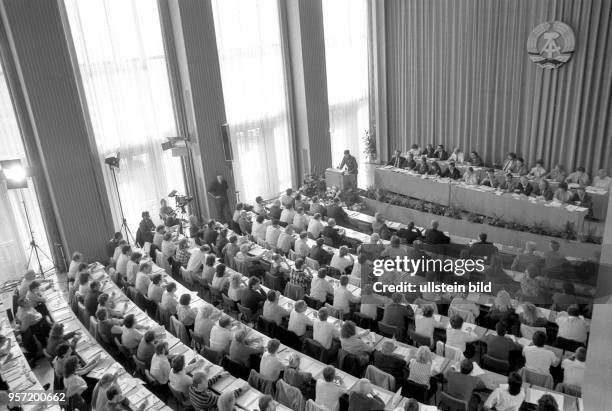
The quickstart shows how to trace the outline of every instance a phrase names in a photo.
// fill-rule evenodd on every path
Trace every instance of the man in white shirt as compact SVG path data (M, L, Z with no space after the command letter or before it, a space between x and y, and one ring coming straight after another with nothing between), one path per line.
M607 190L609 190L611 185L612 180L607 174L605 169L600 169L598 172L597 176L594 177L593 184L594 187L601 188Z
M297 228L295 229L299 231L306 230L308 226L309 220L308 216L306 216L303 207L300 207L296 209L296 213L293 219L292 224Z
M140 269L136 276L135 285L136 290L138 290L143 296L147 296L148 292L148 288L151 282L150 277L152 271L152 267L150 263L146 262L141 264Z
M255 222L253 223L252 228L251 234L255 239L257 241L265 241L267 227L272 223L270 221L266 221L263 215L258 215Z
M226 354L229 353L229 348L232 338L232 332L230 331L231 323L231 319L227 317L219 319L218 324L214 325L211 330L210 339L210 348L215 351Z
M294 248L295 253L300 257L303 258L307 257L309 255L310 249L309 244L308 246L307 232L304 231L299 234L299 239L295 241Z
M559 327L557 335L559 337L575 341L582 343L586 343L589 330L589 326L585 319L579 316L579 307L573 305L568 308L567 313L563 312L559 313L556 319L556 322Z
M313 339L318 342L326 349L330 349L331 347L333 338L339 339L340 335L338 330L333 323L327 321L328 319L328 310L324 307L318 310L318 319L315 320L313 324Z
M282 210L280 218L280 221L285 223L288 224L292 224L296 213L294 209L292 204L287 204L283 210Z
M275 381L279 378L280 374L284 369L284 367L277 355L277 351L280 345L280 341L276 339L270 339L267 344L267 350L262 356L260 364L260 374L264 377Z
M321 215L320 213L316 213L310 220L308 224L307 232L310 233L313 239L317 239L320 235L322 230L323 230L324 225L321 220Z
M185 270L195 273L201 270L201 268L205 263L207 255L210 253L210 247L207 245L201 245L200 248L192 251Z
M279 220L273 218L271 225L267 227L265 237L265 241L269 246L275 247L278 241L278 239L283 230L279 225Z
M299 337L305 335L307 326L313 326L313 321L307 317L306 313L307 307L306 303L302 300L298 300L295 304L294 308L291 312L289 319L288 326L288 330L293 332Z
M360 297L352 294L347 288L347 286L350 278L346 275L342 275L340 278L340 286L334 290L333 308L340 310L343 314L350 313L350 303L357 303L360 301Z
M335 252L330 263L330 266L339 270L341 274L345 274L347 268L353 266L354 262L354 258L348 251L348 247L345 246L341 246L336 253Z
M583 381L584 377L586 354L586 349L583 347L579 347L575 352L574 356L563 360L560 367L564 370L564 378L563 382L564 384L576 386L582 388Z
M163 239L161 246L161 251L165 258L167 258L174 257L177 247L172 241L172 234L170 233L165 233Z
M333 296L334 290L333 285L326 279L327 273L327 268L320 268L318 272L316 277L315 275L311 281L310 294L311 297L323 303L325 303L328 294Z
M162 296L162 300L160 306L164 309L168 310L171 315L176 315L177 311L178 299L175 294L176 288L176 283L172 282L167 284L166 290Z
M459 147L455 147L452 153L448 159L448 161L452 161L458 163L463 163L464 161L464 154L460 148Z
M523 347L523 355L526 361L526 368L541 374L550 374L550 366L557 366L560 362L560 358L556 356L553 352L543 347L547 338L545 333L541 331L536 331L532 337L533 345Z
M130 258L132 251L131 252L131 247L128 245L124 245L121 249L121 253L116 261L116 269L121 275L125 277L127 274L127 264Z

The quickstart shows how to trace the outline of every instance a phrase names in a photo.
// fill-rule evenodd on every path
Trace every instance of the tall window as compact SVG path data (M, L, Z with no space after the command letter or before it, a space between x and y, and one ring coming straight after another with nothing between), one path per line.
M213 4L218 51L220 62L227 119L230 127L235 160L234 169L236 184L242 200L252 202L257 195L270 198L292 185L293 160L288 128L287 101L282 56L279 15L277 0L214 0Z
M329 108L330 112L330 127L332 159L334 165L339 164L344 150L349 149L361 163L365 161L363 137L370 127L369 122L368 99L369 101L368 44L367 32L368 26L368 9L366 0L323 0L324 29ZM359 174L364 177L364 173Z
M185 188L180 159L171 157L170 153L162 151L161 144L168 137L177 135L157 4L156 0L64 0L83 86L108 192L116 222L120 223L119 210L113 177L103 158L116 152L120 153L120 167L116 174L119 191L127 223L134 230L140 219L141 210L149 210L154 220L158 219L159 201L174 188L184 194Z
M31 237L25 212L26 208L32 229L34 239L46 256L51 256L48 242L39 205L31 178L28 178L28 188L19 190L7 190L4 181L0 181L0 234L0 284L9 279L18 279L22 276L31 251L29 246ZM0 147L0 160L21 159L23 163L27 165L24 145L7 85L4 73L0 66L0 132L2 143ZM39 254L44 269L52 267L52 261L43 255ZM33 257L30 267L37 270L38 264Z

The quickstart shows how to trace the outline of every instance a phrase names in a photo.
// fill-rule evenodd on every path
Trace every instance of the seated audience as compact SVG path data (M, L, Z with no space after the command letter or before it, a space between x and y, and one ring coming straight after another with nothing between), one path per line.
M530 171L527 165L522 157L518 157L517 159L515 168L514 173L519 174L519 176L526 176L529 172Z
M444 161L448 159L449 156L443 144L439 144L434 152L434 156L432 157L439 159L440 161Z
M198 372L194 373L193 378L188 387L188 393L189 401L196 410L210 410L229 411L234 409L233 405L235 400L251 388L246 383L241 387L231 391L227 391L219 395L213 391L211 387L219 381L229 375L227 371L223 371L211 378L208 378L207 374L203 372Z
M324 227L321 233L322 236L325 240L325 244L337 248L341 246L344 237L340 234L339 230L336 226L336 220L330 217L327 222L327 226Z
M532 327L545 327L549 320L546 319L535 305L529 302L524 302L521 306L519 315L519 319L520 323Z
M382 239L387 240L391 237L391 232L385 223L385 219L381 212L380 213L375 213L375 220L372 224L372 229L373 233L379 234Z
M526 241L525 248L522 253L517 255L513 261L510 270L522 272L529 266L534 265L538 267L542 266L543 263L542 258L535 254L537 244L532 241Z
M580 315L579 309L577 305L572 305L567 310L567 312L559 312L555 321L559 327L557 335L558 338L562 338L582 343L586 343L589 331L589 323L582 317Z
M406 366L406 361L399 355L394 353L397 347L392 340L387 340L383 342L380 350L375 350L373 354L373 359L372 364L377 368L393 376L396 382L396 388L403 380L403 373Z
M280 377L280 373L284 371L285 367L278 356L277 352L280 346L280 341L276 339L270 339L267 344L266 351L262 356L260 364L260 374L265 378L275 381Z
M193 380L190 374L193 370L201 367L204 363L204 359L196 360L195 358L187 365L185 365L185 360L184 355L178 355L172 359L171 368L169 375L169 385L173 390L186 395L189 395L190 386L193 384Z
M327 214L328 219L334 219L339 225L344 226L349 226L349 221L348 216L346 212L342 207L340 201L337 197L333 199L332 204L327 207L327 211L326 216Z
M506 325L510 325L514 322L516 317L514 309L512 303L510 295L507 291L502 289L497 294L488 312L487 317L492 320L498 322L502 321L506 323Z
M265 220L264 215L258 215L255 222L253 224L251 230L251 234L256 241L260 241L265 242L266 231L268 227L271 223L267 220Z
M257 313L263 305L267 298L265 291L261 288L261 281L256 277L252 276L249 279L246 289L242 292L240 301L242 306L250 309L253 313Z
M425 242L429 244L446 244L450 243L450 238L443 233L442 231L438 230L439 223L436 219L431 222L430 228L426 230L425 235Z
M393 166L399 168L403 168L405 167L406 159L405 157L401 156L401 150L395 150L394 153L393 157L387 162L387 165Z
M479 241L474 243L470 246L469 253L470 257L484 257L489 258L493 255L498 253L498 248L492 243L487 241L488 237L487 233L479 233Z
M136 279L142 257L142 254L138 252L131 253L131 255L126 265L126 273L125 278L128 284L133 285L135 284Z
M429 337L431 342L430 345L433 345L433 336L435 328L444 329L444 325L440 322L434 318L434 307L428 304L423 306L421 315L416 315L415 320L415 332L420 335Z
M349 279L347 275L342 275L340 278L338 287L334 289L333 307L338 310L344 314L350 313L350 303L358 303L360 300L360 296L355 296L352 292L347 289Z
M206 257L202 272L200 278L207 284L211 284L214 278L216 271L215 265L216 261L216 258L214 254L208 254Z
M186 268L190 258L189 243L187 238L182 238L178 243L178 247L176 251L175 257L175 261L180 264L183 268Z
M553 396L549 394L544 394L538 399L537 406L537 410L535 411L560 411L557 402Z
M232 333L230 329L231 328L232 322L230 317L222 317L217 324L213 326L211 331L210 338L210 347L211 349L220 353L227 354L229 351L230 345L232 338Z
M538 184L538 187L532 192L535 194L537 198L549 201L553 200L555 192L551 189L549 184L547 180L543 179L541 179Z
M555 182L559 183L564 182L568 175L566 171L564 166L561 164L557 164L551 172L543 178L547 178Z
M290 188L285 191L285 194L281 195L280 199L279 199L282 206L284 207L291 206L293 207L294 205L293 190Z
M322 216L320 213L315 213L308 223L307 231L313 239L318 239L321 234L322 230L323 232L324 225L321 220Z
M230 278L226 273L226 266L223 264L218 264L215 268L215 275L210 286L216 290L220 291L224 290L227 285L229 284Z
M195 319L194 328L194 335L198 335L205 339L203 341L210 341L210 333L216 322L220 316L220 312L213 312L216 310L210 305L204 305L199 308Z
M567 260L563 254L559 251L560 247L560 243L555 240L551 240L549 244L550 249L544 253L544 269L548 271L556 271L561 269L567 262Z
M440 371L432 368L432 354L429 347L425 346L421 346L417 350L414 358L410 359L408 363L409 375L408 380L418 384L424 385L428 387L428 398L434 394L437 388L436 380L433 377L435 373Z
M558 311L566 311L570 306L579 304L576 297L575 292L574 286L572 282L567 281L563 283L563 293L555 292L552 297L553 303L551 310Z
M313 339L318 342L326 349L330 349L332 345L332 339L339 339L340 333L332 322L328 322L328 311L326 307L321 307L318 312L317 319L314 320L313 325Z
M309 268L305 266L304 260L302 258L298 258L295 262L294 267L290 273L290 278L289 283L300 286L303 288L306 294L310 294L310 287L313 277L311 273Z
M572 192L568 191L568 187L566 182L560 182L557 189L555 192L554 196L554 200L558 201L562 203L569 203L572 199L573 195Z
M508 383L505 387L500 386L494 389L487 399L484 404L484 410L487 411L499 410L508 411L519 411L525 399L525 393L522 386L523 382L521 377L517 372L512 372L508 377Z
M349 249L345 246L341 246L335 254L333 255L330 263L330 267L337 269L341 274L347 273L348 269L352 267L354 263L354 257L349 253Z
M499 185L496 174L494 169L488 169L486 177L481 180L480 185L485 186L487 186L493 188L498 188Z
M177 308L177 317L180 322L188 329L193 330L196 316L198 311L190 306L191 300L191 294L183 294L179 299L179 304Z
M447 341L446 339L446 344L455 348L462 352L466 352L466 343L470 343L478 340L478 336L476 335L471 327L468 327L464 330L462 329L464 321L463 318L458 315L453 315L450 319L450 324L451 328L447 328L446 333Z
M185 267L187 271L195 272L199 272L202 268L210 251L210 247L208 245L204 244L190 254L189 259Z
M323 407L329 411L339 411L339 398L346 393L346 388L345 388L341 377L336 377L334 366L326 366L323 370L322 375L323 379L317 379L315 391L316 392L315 401L319 406Z
M516 343L506 335L507 331L506 324L504 321L500 321L495 325L496 334L490 334L485 336L482 341L487 345L486 354L494 358L509 361L510 352L514 351L521 350L521 346Z
M565 178L565 182L569 184L579 184L587 187L590 183L590 177L586 172L584 167L580 166L576 170L575 172L570 173L566 179Z
M294 209L292 204L287 204L283 210L282 209L281 215L279 219L280 222L285 223L285 225L287 225L292 224L296 213Z
M135 318L133 314L129 314L124 318L121 339L121 344L131 351L135 351L139 345L143 335L137 328L143 328L137 324Z
M267 213L264 200L261 196L257 196L255 199L255 205L253 206L253 210L252 210L255 214L265 216Z
M151 281L148 287L147 291L146 296L149 300L154 302L157 304L161 303L164 291L163 287L161 285L162 278L161 274L156 274L151 276Z
M395 259L397 257L401 257L408 256L408 250L405 246L401 245L401 241L399 236L393 235L390 240L390 244L384 249L380 255L380 257L386 257L391 259Z
M350 389L349 396L349 410L354 411L359 411L382 410L385 406L385 402L375 393L369 380L362 378Z
M156 345L155 340L155 332L150 330L146 331L137 348L136 354L136 358L150 366L151 361L155 353L155 349Z
M161 246L161 251L165 259L166 258L174 258L176 253L177 247L172 240L172 233L168 232L164 234L163 239Z
M397 332L395 336L398 340L403 340L405 336L408 322L413 318L414 314L409 306L405 305L405 301L403 296L401 293L395 292L390 299L393 301L385 306L384 314L382 320L383 323L397 328Z
M230 343L229 356L230 359L248 368L251 368L251 363L250 359L251 355L259 355L264 352L264 348L261 346L257 346L255 343L260 337L253 339L247 338L247 334L246 327L235 332L232 342Z
M229 281L229 285L227 295L231 300L237 302L241 301L242 294L246 288L246 285L241 274L239 273L232 273Z
M284 231L282 227L280 227L278 219L272 219L271 225L267 227L265 237L265 242L271 247L276 247L279 238L282 232Z
M459 170L455 167L455 163L453 162L449 162L448 164L448 168L442 173L441 177L445 178L449 178L455 180L457 180L461 178L461 174Z
M136 290L145 296L147 295L149 286L151 282L150 277L152 273L152 266L150 262L141 263L139 271L136 276L136 280L134 286Z
M548 171L544 168L544 164L543 160L540 159L536 161L535 166L531 169L527 175L528 178L531 179L539 180L545 177Z
M411 220L408 224L406 228L400 228L397 233L397 236L402 239L408 244L413 244L414 241L423 238L422 232L419 229L415 228L415 224Z
M564 371L564 376L563 383L567 385L574 386L582 389L585 369L586 353L586 348L582 347L576 348L576 350L574 355L569 358L564 359L561 363L561 367Z
M451 367L446 376L447 382L444 391L450 395L462 401L473 404L472 396L473 396L475 390L481 390L486 388L485 384L480 378L470 375L472 372L474 367L472 361L465 359L459 363L459 370L456 370L455 367Z
M533 345L525 346L523 349L523 355L525 358L525 368L541 374L550 374L550 366L557 366L560 362L560 358L556 356L553 352L545 348L544 347L547 338L545 333L541 331L536 331L532 338Z
M127 275L127 265L129 260L132 253L132 250L130 246L126 244L121 247L121 253L118 257L116 264L116 271L121 274L124 279Z
M284 371L283 380L290 385L299 389L303 393L307 391L307 386L312 380L312 374L308 372L301 371L300 369L301 357L297 353L293 352L289 354L287 366Z
M313 277L311 282L310 289L310 297L311 297L322 303L325 303L328 295L333 295L334 291L333 285L326 279L328 270L327 268L320 268L317 273L317 276Z
M467 293L457 293L455 297L452 300L450 304L449 310L454 309L469 313L473 316L474 319L478 318L480 313L480 309L478 305L474 302L467 299Z
M272 321L278 325L282 324L283 319L289 316L290 312L278 304L278 300L280 295L280 291L269 290L267 294L267 299L263 306L263 311L262 315L265 320Z
M310 251L310 247L308 244L308 234L306 231L302 231L299 235L299 238L295 242L294 247L294 251L297 256L303 258L308 257Z
M594 177L593 184L594 187L602 189L609 190L611 185L612 179L607 174L606 170L602 168L598 170L598 174Z
M364 357L369 357L369 354L374 350L374 346L371 341L365 342L360 338L367 335L370 331L366 330L360 335L357 334L355 322L350 321L346 321L341 325L340 336L341 348L353 355Z
M528 300L536 300L540 296L541 290L541 281L537 278L537 274L539 271L538 267L532 264L525 269L523 278L520 280L521 294L522 298Z
M299 337L305 336L308 326L313 326L313 321L307 316L306 312L308 308L306 304L303 300L298 300L290 314L289 319L288 326L288 330L293 332Z

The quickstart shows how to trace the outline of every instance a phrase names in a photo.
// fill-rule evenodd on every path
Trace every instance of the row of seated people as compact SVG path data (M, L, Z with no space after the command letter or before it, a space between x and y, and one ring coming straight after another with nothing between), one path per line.
M556 182L563 182L579 184L587 186L592 183L594 187L608 189L612 180L607 174L605 169L599 169L597 175L592 181L582 165L573 172L568 174L563 164L556 164L554 168L549 171L545 168L543 160L537 160L535 166L530 168L523 158L516 155L516 153L510 152L499 168L502 172L518 174L535 180L550 179ZM449 155L441 143L435 150L430 143L424 150L419 150L418 145L413 145L407 153L406 157L402 156L401 150L395 150L394 154L387 164L400 168L419 169L420 174L426 174L427 171L421 172L420 168L424 163L427 168L427 159L435 159L452 163L463 164L474 167L483 167L484 163L476 151L470 152L468 158L458 146ZM453 175L455 171L451 171L446 177L457 179ZM421 160L418 164L416 159Z

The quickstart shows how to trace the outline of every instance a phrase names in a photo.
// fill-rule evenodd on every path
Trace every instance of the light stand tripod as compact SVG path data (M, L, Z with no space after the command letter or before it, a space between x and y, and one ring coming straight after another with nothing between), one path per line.
M108 165L113 176L114 183L117 196L119 203L120 213L122 221L119 232L125 232L125 239L128 245L131 245L130 241L130 237L132 238L132 242L134 242L134 238L127 224L127 221L124 215L121 198L119 191L115 170L115 167L111 164Z
M22 189L20 189L21 201L23 206L29 233L30 235L30 246L29 255L27 263L27 267L29 268L32 261L32 257L35 257L40 275L44 278L45 273L55 270L56 268L54 264L48 270L43 270L40 258L40 255L46 257L48 261L54 262L40 247L36 242L34 236L34 232L32 227L30 218L24 194Z

